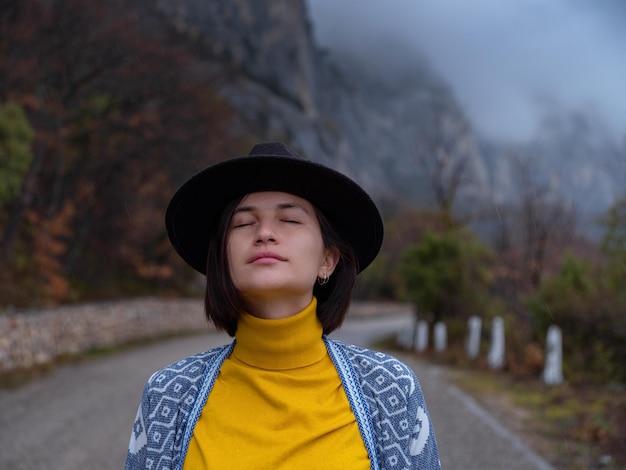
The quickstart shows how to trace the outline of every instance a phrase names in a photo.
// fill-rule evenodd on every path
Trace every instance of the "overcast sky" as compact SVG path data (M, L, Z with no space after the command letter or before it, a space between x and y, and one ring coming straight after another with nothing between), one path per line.
M617 139L623 140L626 135L626 0L307 0L317 42L331 49L337 44L347 47L363 47L375 39L382 42L400 40L422 51L436 71L448 81L477 130L488 137L525 140L531 138L546 110L582 111L607 124ZM394 47L389 47L385 53L393 55ZM411 60L410 55L399 59Z

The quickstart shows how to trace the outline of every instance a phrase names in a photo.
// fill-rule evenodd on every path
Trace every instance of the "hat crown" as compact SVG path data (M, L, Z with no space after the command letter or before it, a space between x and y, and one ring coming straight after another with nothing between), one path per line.
M281 142L266 142L257 144L251 149L249 156L270 156L285 157L296 158L300 160L305 160L302 156L297 153L291 148L285 144Z

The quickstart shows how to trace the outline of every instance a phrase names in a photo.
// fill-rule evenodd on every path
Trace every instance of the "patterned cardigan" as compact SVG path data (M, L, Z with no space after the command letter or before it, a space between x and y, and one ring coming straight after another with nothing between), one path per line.
M418 380L414 374L406 365L389 355L361 348L324 337L326 347L338 372L370 458L371 469L397 470L410 469L439 470L441 466L434 432ZM212 349L177 362L152 375L145 386L131 435L125 470L181 470L194 429L223 362L233 350L235 341L228 345Z

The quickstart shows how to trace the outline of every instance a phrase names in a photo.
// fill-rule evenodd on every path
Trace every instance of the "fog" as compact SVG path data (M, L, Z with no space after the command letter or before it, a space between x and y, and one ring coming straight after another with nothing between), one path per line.
M420 60L420 56L425 57L430 66L449 83L477 132L490 139L527 141L536 133L543 117L556 113L582 113L604 124L616 140L622 140L626 134L626 4L620 0L506 0L396 0L390 1L354 0L315 0L307 2L317 43L329 49L347 49L358 51L386 71L395 64ZM405 47L394 47L401 42Z

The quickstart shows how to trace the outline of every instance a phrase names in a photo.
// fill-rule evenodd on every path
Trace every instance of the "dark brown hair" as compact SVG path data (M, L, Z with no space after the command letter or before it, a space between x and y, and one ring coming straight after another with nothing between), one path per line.
M207 319L219 329L234 337L237 328L237 323L242 312L246 311L246 302L234 285L230 273L227 249L227 241L229 228L234 211L243 197L232 201L226 206L218 223L210 237L207 261L205 299L205 311ZM317 299L317 315L322 325L324 334L328 334L340 327L344 320L349 307L358 270L358 262L354 251L350 245L344 241L321 211L315 208L325 248L337 248L340 257L333 274L325 285L315 284L313 294Z

